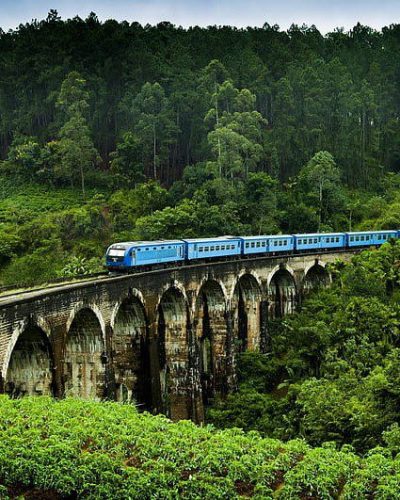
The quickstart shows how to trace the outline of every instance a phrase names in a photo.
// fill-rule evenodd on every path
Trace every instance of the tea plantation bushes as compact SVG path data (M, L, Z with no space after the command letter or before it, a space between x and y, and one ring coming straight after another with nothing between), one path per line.
M172 423L164 417L137 413L134 407L115 403L95 403L69 399L57 402L48 398L29 398L13 400L0 396L0 498L20 498L161 499L187 498L192 499L219 499L249 497L260 499L333 498L400 498L400 460L394 458L394 448L377 449L364 458L360 458L350 449L337 450L331 443L314 449L300 439L284 443L278 440L261 438L257 432L245 433L239 429L217 430L210 426L198 427L187 421Z

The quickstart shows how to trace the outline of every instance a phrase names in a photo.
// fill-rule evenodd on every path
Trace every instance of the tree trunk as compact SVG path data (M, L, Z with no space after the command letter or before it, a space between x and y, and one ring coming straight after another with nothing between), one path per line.
M81 185L83 197L85 197L85 184L84 173L82 165L80 165L81 181Z
M155 180L157 179L157 175L156 158L156 127L154 122L153 129L153 175Z

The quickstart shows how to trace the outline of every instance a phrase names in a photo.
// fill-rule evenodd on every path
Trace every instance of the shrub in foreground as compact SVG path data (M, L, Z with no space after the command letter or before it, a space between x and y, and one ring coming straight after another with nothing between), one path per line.
M313 449L300 439L284 443L278 440L262 438L255 432L245 433L239 429L217 430L210 426L200 427L188 421L173 423L164 417L138 413L133 406L114 403L95 403L69 399L57 402L48 398L30 398L11 400L3 395L0 399L0 494L1 498L39 498L77 498L108 499L237 498L241 497L290 499L297 498L367 498L399 498L400 472L400 461L393 456L395 448L373 450L365 460L359 457L350 449L337 450L333 444ZM396 442L393 430L389 440Z

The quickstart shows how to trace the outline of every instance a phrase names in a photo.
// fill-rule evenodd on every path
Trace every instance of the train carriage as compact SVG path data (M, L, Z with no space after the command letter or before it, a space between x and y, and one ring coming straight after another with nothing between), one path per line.
M273 254L277 252L290 252L294 250L294 235L272 235L268 237L269 243L269 252Z
M222 257L240 255L241 253L241 240L239 237L229 236L222 236L224 237L187 239L181 240L186 244L185 254L186 260L191 260Z
M295 249L301 251L320 249L324 249L341 248L346 246L346 233L313 233L311 234L298 234L294 235L295 241Z
M242 243L242 254L245 255L264 253L269 252L269 236L250 236L246 237L241 237Z
M398 237L398 231L394 230L381 230L377 231L367 231L346 233L347 237L347 247L356 247L377 245L381 245L387 241L392 238L397 239Z

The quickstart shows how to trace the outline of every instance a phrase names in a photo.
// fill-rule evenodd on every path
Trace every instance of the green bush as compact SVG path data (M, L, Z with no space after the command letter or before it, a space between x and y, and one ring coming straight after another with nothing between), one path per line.
M99 499L159 498L218 499L252 497L260 499L280 498L284 499L309 498L322 499L347 498L399 498L399 461L378 449L365 458L357 457L351 449L337 450L332 443L313 449L300 439L283 443L278 440L261 438L257 432L245 433L238 429L219 431L210 426L199 427L188 421L173 423L164 417L138 413L134 406L110 402L98 403L70 399L58 401L43 397L13 400L0 396L0 495L5 498L17 489L28 498L34 492L52 492L64 497Z

